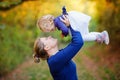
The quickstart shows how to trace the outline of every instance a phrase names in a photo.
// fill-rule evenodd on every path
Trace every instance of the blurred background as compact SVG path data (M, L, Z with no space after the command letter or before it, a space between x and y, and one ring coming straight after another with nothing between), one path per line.
M62 38L60 36L61 31L57 31L47 34L49 33L44 33L39 30L36 26L36 22L38 18L42 16L47 14L51 14L55 16L56 17L60 15L62 11L61 8L66 5L67 11L74 10L82 12L91 16L92 16L92 19L89 26L90 31L100 31L107 30L109 34L110 40L110 44L106 46L105 44L100 44L93 42L85 42L84 46L83 47L75 57L74 60L76 62L78 75L79 80L120 80L120 0L0 0L0 80L48 80L52 80L46 61L42 61L38 64L34 64L32 56L33 52L33 45L36 38L38 37L51 35L59 39L59 45L60 49L66 46L70 41L70 36Z

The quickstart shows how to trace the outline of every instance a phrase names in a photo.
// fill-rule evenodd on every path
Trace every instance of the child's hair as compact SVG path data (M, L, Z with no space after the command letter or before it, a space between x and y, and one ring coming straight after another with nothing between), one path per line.
M43 31L42 27L47 27L51 25L51 21L52 23L55 17L52 15L48 14L48 15L43 16L37 20L37 27L41 30Z
M37 38L34 43L34 52L33 56L34 60L35 63L39 63L40 61L40 57L42 60L46 60L48 58L48 54L47 53L44 49L44 45L40 40L40 38Z

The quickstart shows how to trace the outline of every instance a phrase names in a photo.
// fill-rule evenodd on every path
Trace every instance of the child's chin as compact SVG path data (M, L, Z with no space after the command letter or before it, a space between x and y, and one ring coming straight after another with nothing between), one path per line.
M47 33L51 31L44 31L42 32L47 32Z

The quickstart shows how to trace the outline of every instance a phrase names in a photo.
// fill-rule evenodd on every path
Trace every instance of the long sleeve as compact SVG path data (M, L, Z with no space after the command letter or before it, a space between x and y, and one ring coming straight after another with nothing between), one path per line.
M69 32L67 27L59 18L62 16L59 16L55 18L54 21L55 26L59 29L57 30L61 30L63 35L66 36L70 33Z
M77 53L81 48L83 45L83 40L81 36L80 32L75 31L70 27L71 32L72 36L71 42L68 46L61 50L57 53L54 55L48 60L49 66L50 67L52 71L58 71L62 69L63 69L63 68L67 62L68 63L71 59L72 61L72 59Z

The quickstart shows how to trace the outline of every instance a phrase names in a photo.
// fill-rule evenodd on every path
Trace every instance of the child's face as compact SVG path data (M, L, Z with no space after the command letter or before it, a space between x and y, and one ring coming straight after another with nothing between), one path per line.
M53 22L49 21L46 22L40 26L41 30L44 32L50 32L55 31L56 28Z

